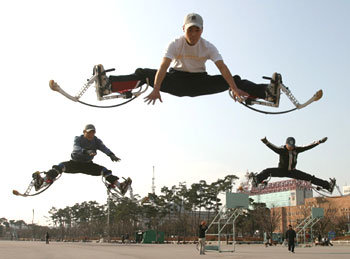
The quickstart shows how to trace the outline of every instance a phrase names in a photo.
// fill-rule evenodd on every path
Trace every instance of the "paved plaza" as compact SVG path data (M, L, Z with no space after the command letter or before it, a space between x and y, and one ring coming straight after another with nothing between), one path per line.
M229 252L221 253L210 251L201 256L193 244L178 245L176 244L118 244L100 243L68 243L52 242L47 245L43 242L17 241L0 241L0 259L97 259L154 259L160 258L165 259L208 258L245 258L249 259L256 258L283 259L287 258L300 259L330 259L350 258L350 246L317 247L305 248L301 248L297 247L294 254L288 252L286 247L282 246L268 247L267 248L262 245L237 245L234 253Z

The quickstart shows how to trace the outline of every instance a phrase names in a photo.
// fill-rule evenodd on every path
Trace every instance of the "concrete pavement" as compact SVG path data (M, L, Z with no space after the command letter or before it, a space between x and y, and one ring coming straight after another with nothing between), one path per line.
M237 258L252 259L259 258L279 259L283 258L304 259L335 259L350 258L350 246L317 247L305 248L296 247L295 254L289 253L285 246L267 247L267 248L262 245L236 245L236 252L232 252L221 253L210 251L201 256L193 244L178 245L176 244L123 244L97 243L68 243L52 242L48 245L43 242L19 241L0 241L0 259L97 259L112 259L116 258L121 259L163 259L212 258Z

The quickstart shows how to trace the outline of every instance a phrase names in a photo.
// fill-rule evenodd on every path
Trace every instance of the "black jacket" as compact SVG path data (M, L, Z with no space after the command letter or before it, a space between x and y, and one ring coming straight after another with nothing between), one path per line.
M296 232L292 229L290 229L286 231L286 240L287 238L288 242L292 242L293 244L295 237L296 239Z
M206 231L208 227L207 226L199 225L199 238L205 238L205 231Z
M268 141L267 140L266 146L267 146L272 150L278 154L279 154L279 163L278 167L283 169L290 170L294 170L296 167L298 154L305 151L315 147L316 146L320 144L316 142L314 142L309 145L300 147L296 146L293 150L289 151L286 147L286 145L279 147L276 146Z

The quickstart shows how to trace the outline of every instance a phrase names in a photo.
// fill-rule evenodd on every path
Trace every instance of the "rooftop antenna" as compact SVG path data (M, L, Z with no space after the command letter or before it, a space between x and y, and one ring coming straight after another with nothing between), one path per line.
M152 185L152 193L155 194L155 179L154 168L155 168L153 165L153 170Z

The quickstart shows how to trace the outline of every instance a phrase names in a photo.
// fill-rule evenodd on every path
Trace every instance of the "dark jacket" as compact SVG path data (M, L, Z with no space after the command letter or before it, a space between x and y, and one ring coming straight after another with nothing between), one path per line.
M106 154L106 155L110 155L112 153L111 150L106 147L100 139L95 136L94 137L91 141L84 137L84 135L80 135L82 136L76 136L74 139L73 151L71 155L72 160L82 162L90 162L95 157L88 154L91 152L96 153L97 150L99 150Z
M286 231L286 239L287 239L289 243L294 243L294 239L296 238L296 232L292 229L290 229Z
M298 154L305 151L313 148L319 144L319 143L315 142L309 145L300 147L296 146L293 150L289 151L286 147L286 145L279 147L276 146L268 141L267 140L266 146L268 147L279 155L279 163L278 167L283 169L290 170L294 170L296 167Z
M199 225L199 238L205 238L205 231L206 231L208 227L207 226Z

